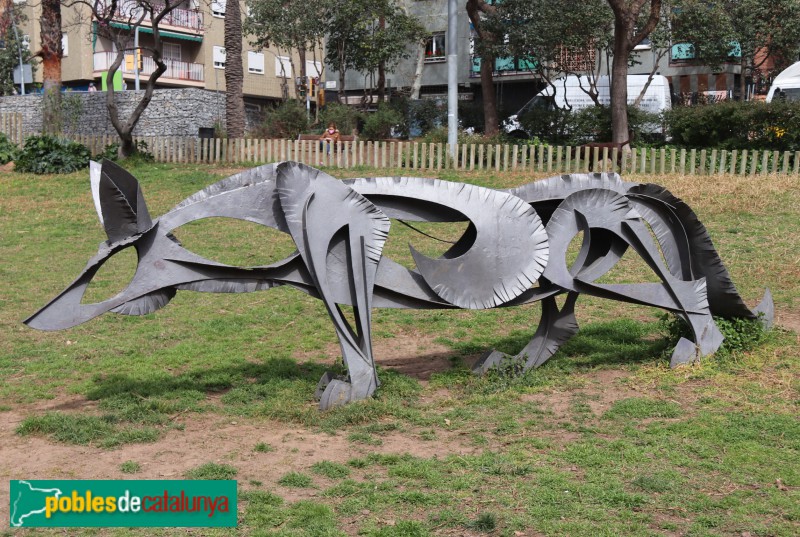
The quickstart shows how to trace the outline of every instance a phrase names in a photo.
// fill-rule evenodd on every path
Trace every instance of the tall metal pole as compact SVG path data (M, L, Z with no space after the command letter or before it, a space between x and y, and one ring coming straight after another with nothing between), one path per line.
M306 87L305 95L306 99L306 107L307 119L311 120L310 119L310 113L311 93L311 89L312 85L310 76L306 76L306 81L305 79Z
M25 86L25 80L21 48L22 46L17 29L15 22L15 14L12 7L12 13L10 14L12 26L14 31L16 41L18 50L19 62L20 75L21 95L26 95Z
M458 0L448 0L448 30L446 36L448 75L448 142L450 150L450 157L455 160L457 151L458 117L458 82L457 78L458 70L458 29L457 18Z
M134 63L135 85L135 90L138 91L140 90L140 79L139 64L141 53L139 49L139 30L140 26L138 24L135 28L134 43Z

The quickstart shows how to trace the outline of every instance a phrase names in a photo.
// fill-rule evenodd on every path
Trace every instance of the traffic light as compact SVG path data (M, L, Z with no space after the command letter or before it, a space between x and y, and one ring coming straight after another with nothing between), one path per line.
M134 49L133 54L125 54L125 71L129 72L133 72L137 67L140 72L143 70L143 56L141 53L141 49Z

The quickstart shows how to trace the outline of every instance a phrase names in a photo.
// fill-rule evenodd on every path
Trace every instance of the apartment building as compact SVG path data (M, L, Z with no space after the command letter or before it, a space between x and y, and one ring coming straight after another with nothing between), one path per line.
M188 0L164 18L159 26L163 44L163 57L168 69L157 81L157 88L194 87L221 92L225 91L225 66L227 58L224 46L224 25L226 13L226 0ZM91 82L99 88L102 75L107 70L117 55L113 42L100 36L90 10L87 6L79 4L73 7L62 7L63 52L62 67L62 84L74 90L87 90ZM244 95L249 106L257 106L282 97L287 86L289 96L294 96L295 77L300 75L299 57L277 49L257 49L250 45L246 36L243 41ZM27 19L22 29L32 50L36 51L41 42L39 20L41 5L33 0L13 0L18 4L25 4ZM142 87L156 66L147 50L153 43L152 23L146 18L139 28L139 44L143 51L140 66L140 78ZM121 0L111 26L119 31L130 32L129 23L137 8L136 1ZM134 51L129 51L126 60L120 68L127 89L134 89L135 78ZM307 61L306 71L310 75L322 72L321 62ZM35 81L41 82L41 69L39 69Z
M647 40L636 48L634 64L630 67L629 74L649 74L652 70L670 80L672 94L676 100L691 100L702 94L709 98L738 98L741 69L740 56L736 50L732 51L730 60L714 70L695 57L694 48L690 43L675 43L667 50L658 50ZM404 0L407 10L419 19L429 33L424 56L421 98L445 100L447 91L447 2L443 0L414 1ZM495 59L493 72L497 101L501 111L514 112L540 90L544 84L531 70L528 58L503 57ZM476 52L475 41L477 37L466 12L465 2L459 2L457 15L458 34L457 39L459 100L481 101L480 71L482 59ZM560 63L577 73L599 64L601 74L606 74L611 70L604 57L595 58L593 50L589 57L564 50ZM409 90L416 71L416 54L411 54L410 58L402 61L387 77L391 88ZM359 103L365 90L374 82L362 73L347 72L345 88L348 102ZM747 99L767 91L768 79L747 77ZM332 93L337 91L338 73L328 68L326 89Z
M422 98L445 101L447 94L447 45L448 9L446 0L411 1L403 0L405 7L430 33L425 45L420 94ZM461 101L481 101L480 65L482 60L475 52L475 34L466 11L466 2L459 2L457 9L458 96ZM528 101L543 85L531 72L524 60L516 58L497 58L495 62L495 85L499 103L512 111ZM387 88L408 90L413 82L417 67L417 53L411 51L410 57L400 62L387 77ZM349 103L359 103L364 92L373 82L369 76L353 71L347 71L345 81L345 92ZM326 89L330 93L329 100L338 90L338 73L328 66L326 70Z

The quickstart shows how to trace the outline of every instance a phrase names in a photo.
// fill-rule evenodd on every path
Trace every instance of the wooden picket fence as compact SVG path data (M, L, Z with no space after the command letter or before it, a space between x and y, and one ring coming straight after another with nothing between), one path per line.
M329 154L318 142L281 139L204 139L180 137L142 137L149 150L159 162L189 163L264 163L291 160L315 166L344 168L363 167L382 169L437 170L447 169L560 173L596 171L617 171L624 174L669 174L708 175L719 174L758 175L772 173L800 175L800 151L717 150L634 148L618 157L617 150L563 146L492 144L458 144L455 159L449 157L449 144L390 141L360 141L339 143ZM77 137L97 154L104 145L91 137ZM589 162L597 162L593 170L589 170Z
M663 148L634 148L618 157L617 149L579 148L564 146L497 144L458 144L454 158L450 158L449 144L393 141L360 141L339 143L329 154L317 141L277 139L214 139L190 137L138 137L136 141L143 141L158 162L231 164L264 163L291 160L315 166L346 168L357 167L429 171L446 169L461 170L514 171L558 174L563 173L595 171L615 171L625 174L669 174L712 175L716 174L759 175L772 173L800 175L800 151L726 150L707 150ZM89 147L93 155L98 155L109 145L119 140L115 135L69 135L68 137ZM0 130L18 144L23 140L22 118L20 114L1 113ZM589 171L589 162L598 163Z
M13 143L19 145L24 141L23 120L22 114L18 113L13 113L5 112L0 114L0 133L4 133Z

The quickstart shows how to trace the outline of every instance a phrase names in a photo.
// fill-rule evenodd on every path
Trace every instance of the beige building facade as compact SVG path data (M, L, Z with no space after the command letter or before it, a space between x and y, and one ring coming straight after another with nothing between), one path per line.
M226 12L226 0L186 0L181 7L172 11L159 26L163 45L163 57L168 68L156 83L158 88L181 87L193 87L225 92L225 65L227 57L224 45L224 27ZM89 7L80 4L73 7L62 7L62 41L64 52L62 63L62 84L77 91L87 90L91 82L99 89L102 75L115 59L117 52L111 40L100 37ZM272 48L258 49L250 45L246 36L243 41L244 94L249 102L279 99L288 91L288 96L295 97L295 79L302 73L299 57L291 52ZM23 5L28 19L21 27L32 51L36 52L40 46L40 3L33 0L15 0L16 5ZM140 64L140 84L143 88L148 76L155 70L156 65L147 49L153 45L152 24L146 19L139 28L139 45L143 52ZM136 1L121 0L112 25L117 31L129 33L131 16L136 14ZM135 83L135 50L128 50L121 68L126 87L133 90ZM306 69L308 76L322 76L322 62L313 60L314 56L321 59L321 51L307 54ZM41 82L41 69L37 69L35 82Z

